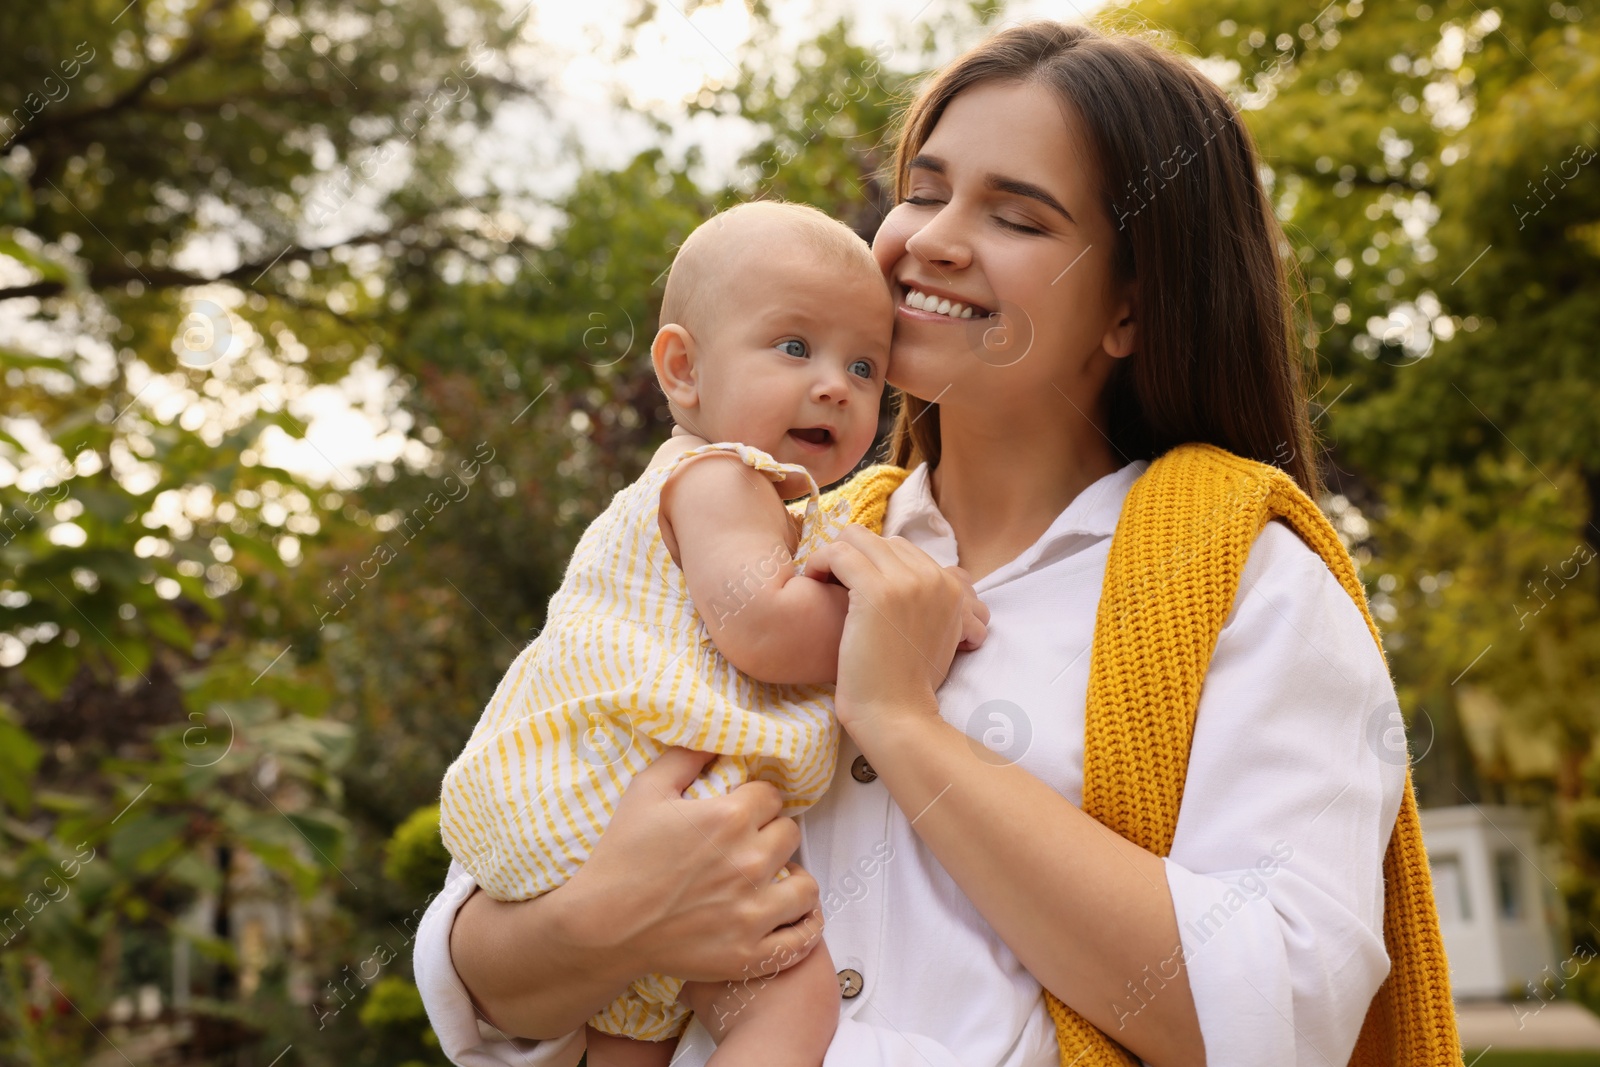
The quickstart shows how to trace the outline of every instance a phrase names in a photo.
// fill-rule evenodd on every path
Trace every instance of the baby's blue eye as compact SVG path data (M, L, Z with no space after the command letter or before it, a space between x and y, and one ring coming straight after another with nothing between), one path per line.
M806 344L803 340L795 339L791 339L779 343L778 348L793 356L802 358L808 355L808 348Z
M869 360L863 359L854 360L850 365L851 371L861 377L870 380L873 372L873 365Z

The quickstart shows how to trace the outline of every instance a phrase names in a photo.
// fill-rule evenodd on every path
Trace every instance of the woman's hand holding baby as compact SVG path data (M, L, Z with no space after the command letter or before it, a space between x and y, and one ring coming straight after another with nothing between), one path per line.
M799 828L793 818L779 817L782 802L774 785L760 781L746 783L725 796L687 800L681 795L714 755L673 746L631 781L590 859L569 882L536 899L498 902L478 890L463 905L451 930L451 955L478 1008L504 1032L532 1038L554 1038L581 1026L637 978L651 972L720 983L770 969L771 961L798 961L821 943L818 883L805 869L787 861L799 844ZM775 873L786 866L791 876L774 884Z
M860 740L856 730L917 705L938 716L934 693L947 675L955 651L978 648L986 637L989 610L975 594L969 573L959 567L946 567L902 537L882 538L861 525L851 524L835 540L819 548L807 558L806 576L824 579L831 576L850 590L849 607L840 647L835 709L842 725Z
M576 889L584 896L584 939L619 952L638 974L661 973L690 980L725 981L770 968L772 959L800 960L821 940L811 934L820 927L819 890L814 878L790 860L801 839L796 821L779 815L782 797L774 786L761 780L745 783L726 796L684 800L682 793L715 755L673 746L628 783L613 818L587 862L560 892ZM778 870L786 866L791 876L773 883ZM812 930L790 924L809 918Z

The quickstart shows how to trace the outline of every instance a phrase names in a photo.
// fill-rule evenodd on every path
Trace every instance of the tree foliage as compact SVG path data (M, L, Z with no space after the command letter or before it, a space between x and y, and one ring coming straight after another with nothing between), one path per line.
M1530 802L1545 810L1551 851L1539 866L1566 895L1576 947L1600 945L1600 852L1595 851L1600 719L1600 564L1600 350L1600 37L1585 6L1543 2L1379 4L1342 0L1318 11L1238 0L1145 0L1118 12L1119 19L1156 29L1233 84L1270 169L1274 198L1307 285L1313 322L1306 355L1321 373L1319 424L1338 491L1331 506L1360 505L1348 515L1411 727L1421 803Z
M883 174L895 121L920 72L1005 13L997 4L971 3L869 43L843 22L788 50L759 3L751 46L668 119L705 112L756 130L731 180L706 180L702 155L647 148L613 169L587 166L554 202L506 186L479 163L509 114L540 116L545 70L516 13L488 0L71 1L0 9L12 60L0 75L0 960L0 1064L80 1062L144 1028L117 1015L118 997L190 967L188 1062L225 1062L289 1045L308 1063L443 1063L409 980L410 939L447 859L437 838L437 784L507 664L535 633L581 529L644 464L666 423L647 353L672 252L701 218L731 201L764 195L813 203L871 236L890 204ZM1600 764L1594 757L1600 648L1600 545L1596 330L1600 246L1596 40L1578 7L1373 6L1345 0L1313 13L1250 0L1149 0L1101 14L1112 26L1156 30L1235 89L1267 159L1272 192L1311 299L1305 355L1321 376L1316 412L1337 494L1324 502L1357 548L1418 745L1417 780L1425 802L1556 799L1549 808L1576 939L1600 940ZM342 392L389 451L369 464L294 465L273 458L318 448L295 404L319 390ZM640 3L634 27L666 12Z
M515 18L486 1L162 5L141 1L120 12L87 2L0 14L7 39L27 42L0 89L14 119L0 163L0 374L0 524L0 765L4 771L0 906L40 909L6 948L2 1063L63 1063L94 1053L100 1029L121 1042L139 1038L116 1002L142 982L170 983L182 952L191 954L192 1015L210 1020L186 1050L198 1062L292 1041L308 1063L442 1062L407 976L411 936L444 867L433 806L439 781L505 666L536 631L577 534L653 451L665 412L646 356L666 269L681 239L718 205L757 194L812 200L872 231L882 196L872 186L900 75L838 25L809 44L802 63L773 55L766 23L735 83L707 105L767 131L732 187L701 188L700 157L647 149L616 170L586 168L558 202L542 203L486 179L471 154L509 104L539 104ZM268 461L309 434L290 402L321 387L355 395L393 457L364 468L298 472ZM259 897L288 918L283 931L229 928Z

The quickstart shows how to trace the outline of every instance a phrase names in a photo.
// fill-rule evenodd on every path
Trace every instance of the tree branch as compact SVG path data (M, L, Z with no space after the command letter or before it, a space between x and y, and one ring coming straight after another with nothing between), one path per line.
M114 288L136 281L151 289L187 288L212 284L245 281L247 289L265 272L278 264L308 260L317 255L339 249L384 244L398 239L398 234L425 221L418 218L409 218L391 229L361 234L329 246L292 246L272 259L247 261L219 275L203 276L184 271L151 267L139 269L117 263L105 263L92 266L86 276L88 289ZM0 289L0 301L33 297L41 299L62 294L70 288L64 281L48 280ZM543 251L518 235L496 234L491 237L513 247ZM436 206L439 213L472 206L469 201L462 200ZM445 247L465 253L456 241L447 239L431 247L435 252ZM401 242L407 249L415 247L415 243ZM286 299L292 299L282 294L274 294Z
M65 284L58 281L45 281L10 288L0 289L0 301L30 297L37 297L42 298L56 295L65 290Z
M47 122L33 122L17 134L12 143L29 143L50 133L115 114L133 106L145 95L156 80L165 78L195 62L207 54L209 42L200 32L200 27L224 7L231 5L234 0L216 0L191 25L191 34L184 48L165 62L148 70L143 77L105 104L66 114Z
M193 287L223 282L234 282L248 278L252 281L277 263L307 260L318 254L345 247L354 247L385 243L395 237L392 231L363 234L333 245L317 247L292 247L273 259L247 262L219 275L208 277L177 270L150 268L139 270L115 264L102 264L92 267L87 275L88 287L94 289L114 287L137 281L153 289ZM67 290L67 284L59 281L43 281L0 290L0 301L28 297L45 297L57 295Z

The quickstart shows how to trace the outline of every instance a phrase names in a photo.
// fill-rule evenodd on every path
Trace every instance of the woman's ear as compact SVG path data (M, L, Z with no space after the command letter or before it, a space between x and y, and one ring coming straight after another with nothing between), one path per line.
M669 400L687 411L698 405L697 371L693 339L686 329L675 323L668 323L661 327L653 340L651 350L652 363L661 388Z
M1136 282L1130 281L1125 286L1113 312L1112 324L1102 339L1102 345L1106 352L1115 358L1125 358L1138 350L1139 338Z

